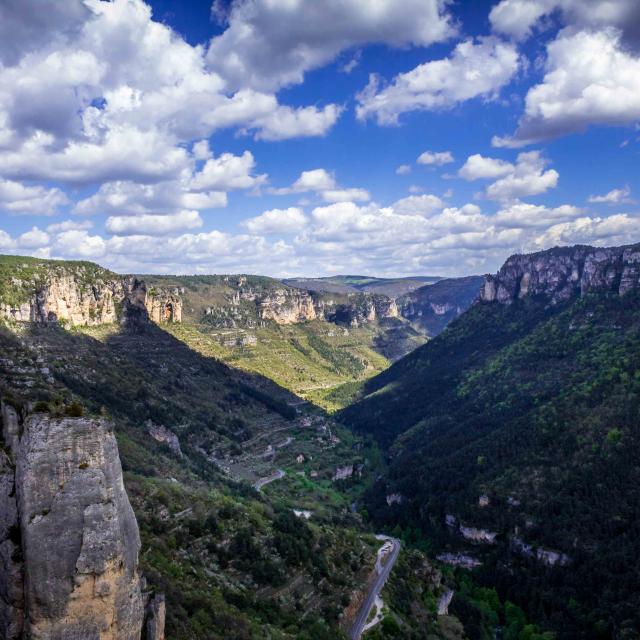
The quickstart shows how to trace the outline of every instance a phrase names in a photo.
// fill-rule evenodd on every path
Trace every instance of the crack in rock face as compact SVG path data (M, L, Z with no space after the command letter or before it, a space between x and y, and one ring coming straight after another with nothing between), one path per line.
M11 449L11 457L0 449L0 637L10 640L140 640L144 626L147 640L162 640L164 636L164 599L160 596L151 597L141 590L144 583L138 570L140 540L137 522L125 491L117 445L111 424L106 419L86 418L56 418L43 414L33 414L23 421L21 438ZM3 431L15 432L13 421L3 420Z

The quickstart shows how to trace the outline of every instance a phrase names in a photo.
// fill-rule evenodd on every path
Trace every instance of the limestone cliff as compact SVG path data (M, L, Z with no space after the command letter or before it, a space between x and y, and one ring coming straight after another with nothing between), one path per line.
M321 308L317 308L315 301L309 292L282 288L271 291L256 299L258 307L260 318L266 320L271 320L283 325L309 321L313 320L323 315Z
M508 304L527 295L536 296L543 295L548 297L554 304L577 296L581 296L591 292L607 292L622 295L632 289L640 288L640 244L609 248L599 248L581 245L570 247L553 249L537 253L511 256L495 276L487 275L480 294L481 303L497 301L503 304Z
M0 636L8 639L27 638L38 640L85 639L90 640L140 640L145 627L147 638L157 640L163 637L164 604L161 599L151 599L143 591L143 582L138 569L140 541L137 523L124 487L116 440L110 423L106 419L58 417L35 413L22 420L5 406L3 413L3 438L9 454L0 451ZM17 424L20 433L18 441L13 436Z
M91 263L62 262L17 258L9 264L2 264L2 286L0 290L0 317L22 322L50 323L55 322L76 326L93 326L125 321L127 311L133 308L146 309L149 318L156 323L181 322L182 306L180 297L173 292L161 289L148 290L144 282L136 278L120 276Z

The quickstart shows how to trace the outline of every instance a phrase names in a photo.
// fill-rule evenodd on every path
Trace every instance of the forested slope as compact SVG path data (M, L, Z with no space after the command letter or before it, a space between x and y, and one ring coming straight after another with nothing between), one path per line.
M343 412L342 418L356 428L375 434L388 448L393 461L388 476L370 493L367 507L376 521L414 529L440 553L466 553L484 564L475 570L481 583L498 587L501 594L523 606L534 620L565 638L636 638L640 627L640 575L636 569L640 546L637 514L640 503L640 293L638 285L638 247L612 249L602 255L583 247L511 259L496 277L488 279L480 302L450 326L444 333L370 382L364 400ZM402 495L402 502L389 506L383 497L392 493Z

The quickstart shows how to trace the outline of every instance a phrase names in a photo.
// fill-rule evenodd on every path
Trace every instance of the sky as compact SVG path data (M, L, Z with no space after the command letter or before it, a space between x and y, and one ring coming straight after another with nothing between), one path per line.
M122 273L255 273L273 276L322 276L342 273L384 276L425 275L455 276L496 271L509 255L571 244L615 245L640 242L640 2L636 0L326 0L154 0L1 0L0 5L0 253L91 260Z

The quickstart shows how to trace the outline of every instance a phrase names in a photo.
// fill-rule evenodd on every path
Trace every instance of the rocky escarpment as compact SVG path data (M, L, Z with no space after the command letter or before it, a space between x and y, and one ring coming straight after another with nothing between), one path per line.
M227 277L225 285L235 287L231 294L227 294L223 304L207 307L205 314L213 324L226 327L251 326L269 321L282 325L298 324L315 320L322 320L356 327L388 318L395 318L399 315L395 300L383 295L362 293L337 296L309 291L286 286L276 287L266 287L259 282L254 285L246 277L242 276L234 283Z
M430 336L435 336L443 330L447 324L469 308L477 298L483 282L482 276L469 276L458 278L443 279L431 285L423 286L404 295L397 300L400 315L415 327L423 331Z
M79 639L104 640L163 639L164 600L144 592L144 582L137 567L140 541L137 523L124 487L116 440L110 423L104 419L53 417L47 414L32 414L22 420L13 407L3 404L2 430L6 451L0 450L0 627L0 637L9 639L28 638L43 640Z
M559 248L532 254L511 256L495 276L487 275L480 294L480 302L497 302L508 304L527 295L534 296L548 296L553 304L592 292L613 293L623 295L630 290L640 288L640 244L621 247L601 248L579 245L573 247Z
M20 322L61 323L73 326L93 326L125 321L129 310L144 309L150 319L157 323L181 321L182 303L178 294L162 289L148 289L143 281L134 277L123 277L90 263L43 261L26 258L17 258L6 264L0 264L2 284L0 288L0 317Z

